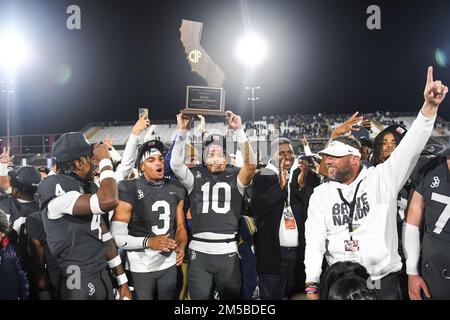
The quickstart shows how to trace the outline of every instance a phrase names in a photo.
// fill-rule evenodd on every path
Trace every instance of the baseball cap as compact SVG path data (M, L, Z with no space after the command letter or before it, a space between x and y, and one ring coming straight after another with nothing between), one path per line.
M359 150L349 145L339 141L333 141L329 143L329 144L325 149L319 152L319 155L322 156L327 155L335 157L341 157L349 155L353 155L361 157Z
M79 132L69 132L71 133L66 133L59 137L55 143L52 150L52 155L58 163L63 163L71 161L78 159L83 156L93 157L92 147L88 141L85 137L83 133Z
M31 166L25 166L8 172L8 174L12 180L15 180L21 184L27 186L32 186L37 187L41 180L41 175L37 169Z

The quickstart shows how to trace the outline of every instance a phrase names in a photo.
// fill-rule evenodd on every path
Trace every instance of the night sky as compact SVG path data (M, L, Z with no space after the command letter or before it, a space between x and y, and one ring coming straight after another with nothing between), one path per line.
M256 116L297 112L304 113L330 113L371 112L377 110L402 111L418 111L423 102L423 90L428 65L435 66L435 78L450 84L450 68L436 63L435 52L439 47L444 54L450 55L450 1L388 1L334 0L325 1L263 0L166 0L162 1L126 0L15 0L0 2L0 27L12 20L28 40L32 60L19 70L12 120L12 134L58 133L79 130L91 121L135 120L139 107L148 106L152 119L172 119L185 103L186 85L205 85L204 80L191 72L180 39L179 29L182 19L204 22L201 45L225 72L226 106L249 120L251 116L246 89L245 68L237 62L234 52L235 43L248 24L266 39L269 47L269 58L255 71L251 80L252 84L261 86ZM75 3L81 7L81 30L66 29L67 7ZM368 30L366 9L372 3L381 7L381 30ZM0 135L6 135L5 95L0 95ZM438 114L450 121L450 102L448 97Z

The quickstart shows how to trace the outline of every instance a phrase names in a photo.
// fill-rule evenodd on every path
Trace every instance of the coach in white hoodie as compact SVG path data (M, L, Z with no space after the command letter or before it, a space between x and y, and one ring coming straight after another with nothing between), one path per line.
M429 67L424 95L425 101L419 114L406 135L387 161L374 167L368 168L361 166L359 143L349 137L335 139L319 154L324 155L330 181L315 188L309 202L308 217L305 227L306 247L305 257L306 277L306 290L308 299L319 299L318 285L322 270L322 264L324 253L329 266L339 261L353 261L362 264L367 270L375 282L378 299L400 299L397 274L402 265L398 252L398 243L396 223L397 195L411 173L420 154L431 134L439 105L443 101L449 89L439 81L433 81L433 68ZM355 208L352 216L351 212L351 207Z

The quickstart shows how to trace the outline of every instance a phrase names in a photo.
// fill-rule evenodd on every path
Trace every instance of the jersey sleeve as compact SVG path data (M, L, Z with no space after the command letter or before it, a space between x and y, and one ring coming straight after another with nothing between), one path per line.
M134 206L135 198L135 185L134 181L130 180L125 180L118 183L118 196L120 201L123 201L129 203Z
M427 180L427 179L425 176L418 184L416 187L415 191L417 191L420 195L425 196L425 194L427 187L426 189L425 184Z
M73 215L73 208L77 200L81 195L81 193L74 191L70 191L68 192L56 197L49 202L47 207L48 209L47 215L50 220L54 220L60 218L65 214Z

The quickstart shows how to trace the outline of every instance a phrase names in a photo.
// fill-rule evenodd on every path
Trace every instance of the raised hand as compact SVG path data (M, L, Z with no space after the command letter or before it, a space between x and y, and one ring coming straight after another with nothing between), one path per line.
M137 135L138 135L145 129L149 127L150 127L150 121L147 116L143 115L144 116L141 116L135 124L132 130L132 134Z
M203 115L198 115L196 116L200 119L200 123L197 129L200 133L202 133L206 132L206 124L205 119Z
M286 159L282 158L279 164L279 181L280 187L283 191L284 190L288 182L288 180L289 178L287 169L285 167L285 160Z
M95 144L93 150L93 158L99 162L104 159L111 159L108 148L106 144L102 143L103 144Z
M308 142L307 137L304 133L303 135L302 142L303 146L308 146Z
M359 116L359 112L357 111L348 119L343 123L334 129L331 135L331 139L333 139L348 132L353 131L357 131L360 129L356 127L352 127L357 124L362 121L363 121L363 117Z
M108 148L110 151L113 147L113 142L112 138L111 138L107 135L102 141Z
M181 113L176 116L177 118L177 128L180 132L181 131L187 130L189 125L190 119L186 117L182 114Z
M10 150L8 148L4 147L3 146L3 150L1 154L0 155L0 163L8 165L9 164L11 164L14 157L13 155L11 158L10 154Z
M307 161L303 160L299 160L298 162L298 166L300 169L297 182L299 187L302 188L305 186L306 178L309 167Z
M438 107L444 99L448 91L448 87L446 86L439 80L435 81L433 79L433 67L430 66L428 69L427 78L424 94L425 102L434 107Z
M241 117L237 115L230 111L226 111L226 115L229 127L229 128L237 130L237 129L241 129L243 127Z

